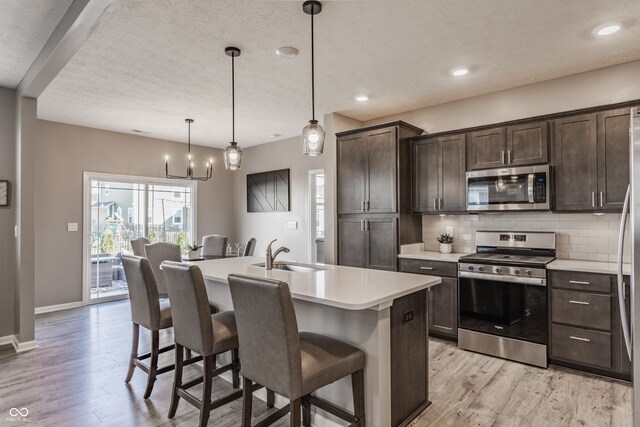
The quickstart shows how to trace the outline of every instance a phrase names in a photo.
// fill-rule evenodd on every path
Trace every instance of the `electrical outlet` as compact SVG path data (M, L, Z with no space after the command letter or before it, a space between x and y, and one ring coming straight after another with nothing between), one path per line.
M414 318L414 313L413 309L403 313L403 318L402 323L405 324L410 323Z
M67 231L70 232L77 232L78 230L78 223L67 223Z
M453 227L451 226L447 226L446 229L446 233L450 235L453 235Z

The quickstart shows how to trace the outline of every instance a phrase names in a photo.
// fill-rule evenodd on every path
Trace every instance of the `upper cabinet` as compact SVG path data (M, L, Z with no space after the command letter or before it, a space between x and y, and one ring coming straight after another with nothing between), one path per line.
M629 108L562 118L554 121L553 164L555 175L555 211L621 211L629 179Z
M467 136L467 170L473 170L495 168L506 166L517 166L548 163L548 121L541 121L510 126L487 129L470 132Z
M465 134L455 134L437 137L431 137L414 141L413 150L413 213L432 214L464 212L466 208L465 181Z

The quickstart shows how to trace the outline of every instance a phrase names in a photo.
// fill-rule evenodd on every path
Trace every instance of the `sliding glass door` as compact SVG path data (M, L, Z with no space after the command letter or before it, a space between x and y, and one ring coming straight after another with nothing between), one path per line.
M153 242L167 242L179 244L186 253L188 243L193 242L195 234L193 201L195 188L192 182L159 183L159 180L86 173L85 178L85 280L86 302L96 302L124 297L129 293L121 260L122 255L132 253L130 241L139 237L146 237Z

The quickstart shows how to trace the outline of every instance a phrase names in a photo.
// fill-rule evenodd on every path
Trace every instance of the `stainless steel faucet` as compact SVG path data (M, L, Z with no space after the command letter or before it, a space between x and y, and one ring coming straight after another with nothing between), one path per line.
M281 252L288 253L290 252L289 248L283 246L277 249L272 254L272 250L271 245L278 239L275 239L269 243L266 250L266 257L265 270L272 270L274 261L275 259Z

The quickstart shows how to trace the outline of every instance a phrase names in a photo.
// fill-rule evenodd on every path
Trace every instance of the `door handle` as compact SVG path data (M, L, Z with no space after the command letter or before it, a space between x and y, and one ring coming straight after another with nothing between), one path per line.
M365 202L363 199L361 202L361 212L365 212Z
M582 337L572 336L571 336L568 338L575 340L586 342L590 342L590 339Z
M592 207L594 208L596 207L595 200L595 192L593 192L591 193L592 199Z
M602 190L599 194L599 203L600 207L603 207L603 194Z
M438 210L442 210L442 198L439 198L438 201Z
M430 271L435 269L433 267L429 267L421 266L420 269L423 270L428 270Z
M360 231L364 231L364 220L360 220Z
M569 303L575 304L586 305L590 305L590 303L585 301L569 300Z
M364 220L365 224L365 231L369 231L369 220Z
M569 280L570 285L571 284L575 284L588 285L591 283L587 281L583 281Z
M434 200L434 210L438 210L437 203L437 198L432 199Z
M369 211L369 207L370 203L367 199L365 202L365 211L367 212Z
M501 152L501 164L505 164L505 153L503 149Z
M511 164L511 151L509 150L507 150L507 164Z

